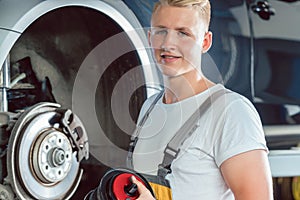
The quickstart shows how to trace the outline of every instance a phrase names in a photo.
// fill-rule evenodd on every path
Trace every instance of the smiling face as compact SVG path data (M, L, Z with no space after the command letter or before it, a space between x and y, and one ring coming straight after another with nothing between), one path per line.
M170 77L179 76L189 72L197 70L201 74L200 68L201 62L201 54L209 49L211 45L211 33L206 31L205 22L199 16L198 11L189 7L177 7L165 5L158 7L152 16L151 25L151 29L148 34L149 38L149 42L152 48L155 59L163 75Z

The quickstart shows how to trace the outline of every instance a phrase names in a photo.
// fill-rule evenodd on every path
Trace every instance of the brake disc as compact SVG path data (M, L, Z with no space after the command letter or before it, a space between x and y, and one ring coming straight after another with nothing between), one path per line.
M80 168L80 162L83 158L88 159L88 148L87 135L83 126L78 117L69 110L65 110L59 109L60 105L51 103L40 103L20 115L15 124L12 130L8 146L7 163L8 180L19 199L69 199L75 191L81 178L83 172Z

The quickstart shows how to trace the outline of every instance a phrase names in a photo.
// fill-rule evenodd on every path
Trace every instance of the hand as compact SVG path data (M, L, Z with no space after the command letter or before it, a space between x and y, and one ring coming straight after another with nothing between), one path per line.
M139 194L139 198L135 200L155 200L155 199L152 195L150 191L139 181L133 176L131 178L132 183L135 183L137 185Z

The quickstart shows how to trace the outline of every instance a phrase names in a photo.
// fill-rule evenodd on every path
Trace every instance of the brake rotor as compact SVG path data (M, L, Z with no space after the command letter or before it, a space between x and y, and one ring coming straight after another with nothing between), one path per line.
M78 185L82 175L82 171L79 166L80 162L83 157L88 158L87 136L84 128L77 116L72 114L69 110L65 111L60 110L58 104L48 103L40 103L21 114L12 130L8 146L8 152L7 159L9 181L13 189L19 198L24 199L69 199L75 191ZM83 144L78 144L79 140ZM77 133L80 129L80 134ZM79 146L83 149L78 148Z

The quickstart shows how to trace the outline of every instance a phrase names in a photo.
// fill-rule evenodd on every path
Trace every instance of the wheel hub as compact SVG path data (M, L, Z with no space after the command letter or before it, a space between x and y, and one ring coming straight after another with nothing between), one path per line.
M42 134L41 135L34 144L33 155L33 169L36 174L37 178L44 183L50 184L58 182L64 179L69 172L72 164L72 147L70 142L68 138L62 133L56 130L49 130Z

